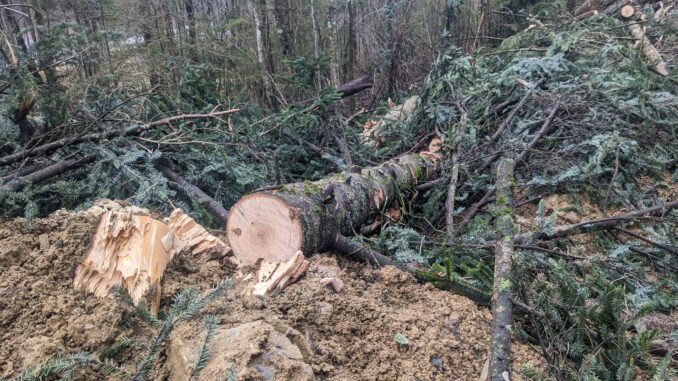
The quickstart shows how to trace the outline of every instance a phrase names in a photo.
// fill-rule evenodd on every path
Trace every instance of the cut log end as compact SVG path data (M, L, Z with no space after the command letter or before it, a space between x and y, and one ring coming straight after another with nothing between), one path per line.
M245 264L254 264L260 259L273 262L287 261L302 249L302 229L299 217L299 211L291 207L274 195L258 193L244 197L232 207L227 225L227 236L234 255Z
M631 5L626 5L621 8L620 13L623 18L628 18L632 17L635 13L635 8Z

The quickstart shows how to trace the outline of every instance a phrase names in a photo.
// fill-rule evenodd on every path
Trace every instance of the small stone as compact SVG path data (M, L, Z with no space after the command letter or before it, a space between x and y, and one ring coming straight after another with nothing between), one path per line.
M340 292L343 288L343 281L341 281L341 279L334 277L329 277L327 278L322 278L320 281L321 284L336 293Z
M49 250L50 246L49 238L48 234L42 234L38 237L40 248L40 250L44 251Z

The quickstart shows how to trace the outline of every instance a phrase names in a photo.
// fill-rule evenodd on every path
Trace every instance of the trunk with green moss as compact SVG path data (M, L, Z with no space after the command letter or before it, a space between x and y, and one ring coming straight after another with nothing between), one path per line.
M426 159L416 154L408 154L393 159L378 166L364 169L359 173L342 173L318 181L290 184L275 191L254 193L244 197L232 207L227 225L227 235L235 256L247 263L254 263L260 258L271 261L287 260L300 250L307 255L329 248L336 240L337 234L352 235L373 215L396 199L400 190L411 188L418 182L425 180L432 171L433 165Z

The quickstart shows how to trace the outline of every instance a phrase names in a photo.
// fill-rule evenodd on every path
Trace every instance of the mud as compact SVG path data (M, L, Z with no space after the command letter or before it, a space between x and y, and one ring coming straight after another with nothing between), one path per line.
M30 222L20 219L0 224L0 375L7 375L60 353L82 351L94 351L111 342L121 333L117 323L121 315L115 304L81 295L72 290L71 278L78 261L83 257L102 208L96 208L86 212L74 213L58 212L46 219L38 219Z
M205 291L227 276L233 276L235 286L224 296L210 304L201 315L177 327L164 347L154 371L154 379L182 379L193 370L196 350L204 339L203 317L207 314L215 315L219 322L210 358L199 379L223 379L232 370L239 380L477 380L486 362L491 317L490 310L479 308L470 300L416 282L411 276L393 268L374 269L330 254L313 255L308 273L281 294L263 298L249 295L254 277L245 272L237 272L229 258L204 259L179 256L170 265L162 284L162 309L167 312L173 295L187 286L195 286ZM72 289L72 277L76 265L85 256L89 239L104 208L99 206L84 212L58 212L47 218L27 222L20 219L0 224L0 376L15 377L20 370L60 354L85 351L99 353L124 337L150 341L154 332L145 325L125 323L131 308L117 302L115 298L98 299ZM521 380L521 368L526 366L541 370L547 367L536 349L521 343L514 343L514 379ZM129 371L133 371L141 349L116 359ZM339 293L325 286L319 280L328 277L340 277L344 286Z

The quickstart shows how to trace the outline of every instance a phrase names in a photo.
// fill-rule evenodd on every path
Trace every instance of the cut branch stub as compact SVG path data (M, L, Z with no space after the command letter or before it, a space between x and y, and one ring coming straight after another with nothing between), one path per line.
M416 154L410 154L398 157L379 166L364 169L359 173L344 173L314 182L289 184L276 191L259 192L244 197L232 207L227 225L227 236L234 255L246 264L254 264L260 259L271 261L286 261L300 251L307 255L331 247L337 234L352 235L372 215L394 200L399 190L413 187L418 181L425 180L431 172L433 165L428 159Z

